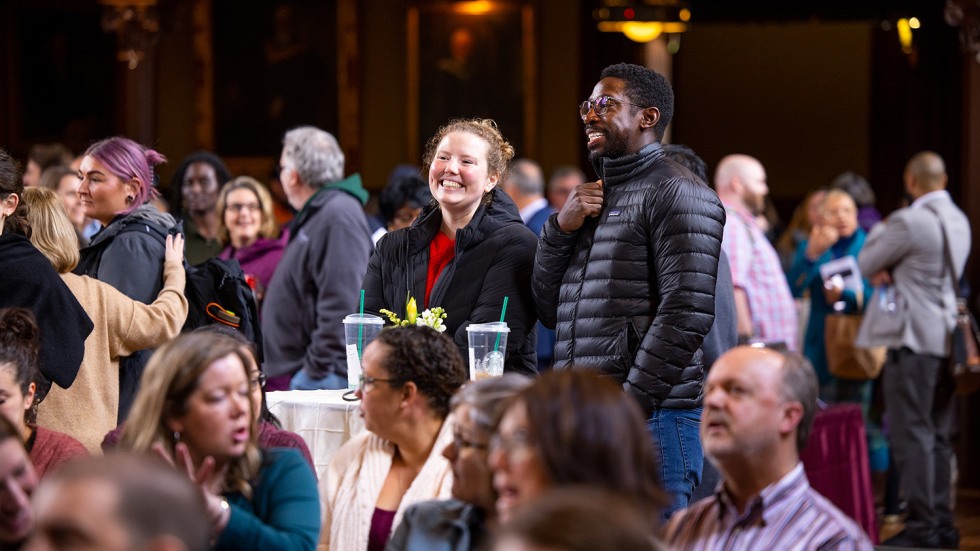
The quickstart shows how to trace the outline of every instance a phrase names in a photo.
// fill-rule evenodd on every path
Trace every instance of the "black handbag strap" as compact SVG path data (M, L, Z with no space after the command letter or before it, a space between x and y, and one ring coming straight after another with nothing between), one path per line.
M958 285L951 251L945 226L941 216L938 211L932 208L930 204L922 205L935 215L940 227L943 239L943 244L945 263L951 282L954 295L959 299Z

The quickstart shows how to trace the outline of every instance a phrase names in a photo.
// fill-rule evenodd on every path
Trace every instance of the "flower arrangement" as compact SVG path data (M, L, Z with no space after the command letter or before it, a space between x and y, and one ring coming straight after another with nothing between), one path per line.
M440 307L433 307L425 310L419 315L416 301L414 297L409 296L406 305L406 319L401 319L392 311L385 309L379 310L382 314L386 315L394 326L408 326L412 325L427 326L439 332L445 332L446 328L442 321L447 317L446 312Z

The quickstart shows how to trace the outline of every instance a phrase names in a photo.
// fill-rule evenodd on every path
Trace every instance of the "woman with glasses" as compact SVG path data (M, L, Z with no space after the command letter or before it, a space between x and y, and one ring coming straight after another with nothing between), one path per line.
M830 262L850 256L856 261L867 235L859 226L857 207L852 197L843 190L828 190L819 204L819 217L806 239L799 244L787 277L794 296L799 299L808 293L810 300L810 312L803 347L804 354L812 364L820 382L820 398L829 402L855 402L870 405L871 380L847 380L834 377L829 371L825 335L826 317L836 312L850 314L862 312L871 296L872 288L868 279L864 278L856 285L845 288L843 279L838 280L821 276L821 267Z
M29 206L28 219L32 227L31 242L48 260L93 321L94 329L85 343L85 354L74 383L67 389L53 386L38 409L38 425L65 433L79 440L90 452L97 453L104 434L117 425L119 394L119 358L139 350L159 346L178 335L187 315L188 304L184 296L185 274L182 263L183 243L181 236L167 237L163 267L164 285L152 304L144 304L128 297L105 282L72 273L79 260L77 240L74 226L67 216L60 197L49 189L34 186L24 191L24 202Z
M589 370L562 370L547 373L515 397L505 411L490 442L489 462L497 495L496 510L501 522L506 523L517 509L530 503L549 489L574 485L589 486L610 491L624 497L648 522L652 534L661 519L664 496L658 477L660 471L656 453L638 405L623 394L621 387Z
M254 416L249 368L252 358L238 340L211 332L202 331L182 335L156 351L147 367L131 413L122 434L121 444L124 448L161 455L198 484L207 509L215 550L315 550L319 529L319 501L313 472L297 451L283 448L262 449L257 445L258 429Z
M298 434L282 429L279 419L267 408L266 396L267 376L262 373L256 360L255 345L246 338L243 333L224 325L212 324L195 329L194 333L207 333L218 334L235 340L249 359L248 371L249 375L250 397L252 404L252 412L258 427L258 444L261 449L276 448L294 448L299 452L315 472L315 466L306 442ZM101 444L102 450L107 453L116 447L119 441L124 425L120 426L106 434Z
M217 207L220 223L217 239L224 247L218 257L222 259L238 259L244 273L249 276L259 302L279 263L288 240L288 232L283 231L281 235L274 218L272 197L266 187L252 177L240 176L229 182L222 188L217 200Z
M322 531L322 543L332 549L383 551L394 527L398 526L407 507L419 501L449 497L453 482L451 465L440 453L453 442L454 421L450 413L450 399L466 379L467 373L456 345L446 336L424 325L386 328L364 350L362 361L362 378L356 395L361 401L359 409L367 430L346 443L332 459L328 467L325 488L326 513Z
M510 329L505 356L505 371L534 375L537 371L535 325L536 319L530 281L538 238L524 224L513 201L495 188L505 174L514 150L490 119L458 119L442 127L428 143L424 159L429 188L434 201L425 207L411 227L389 233L379 241L364 278L365 310L377 314L384 308L406 318L406 297L414 297L419 310L440 306L447 315L444 324L464 358L467 354L467 325L499 321L507 298L505 321Z
M487 379L466 385L450 400L455 423L453 441L442 450L442 455L452 463L453 478L452 499L422 502L407 509L401 523L395 531L386 551L418 550L439 551L467 551L481 548L497 525L492 474L487 464L490 434L510 398L533 382L529 378L514 374L506 374L502 377Z

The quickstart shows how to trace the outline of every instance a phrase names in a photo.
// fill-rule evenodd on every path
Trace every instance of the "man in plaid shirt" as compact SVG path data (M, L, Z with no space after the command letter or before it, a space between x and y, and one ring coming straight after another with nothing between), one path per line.
M722 246L730 261L734 288L739 342L744 343L761 341L769 344L784 343L789 350L796 351L797 329L797 314L794 301L777 253L757 223L755 217L763 212L768 191L765 170L759 161L747 155L728 155L720 161L715 174L715 187L727 213Z

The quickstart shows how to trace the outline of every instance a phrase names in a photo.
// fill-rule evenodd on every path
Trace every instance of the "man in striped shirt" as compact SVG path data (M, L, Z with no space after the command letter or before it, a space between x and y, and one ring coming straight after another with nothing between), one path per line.
M673 515L666 529L666 541L674 550L752 550L759 549L804 550L844 549L871 550L872 546L866 534L850 519L810 487L798 455L807 441L816 411L817 381L811 365L797 353L784 354L770 349L742 346L725 353L717 360L707 378L701 426L701 438L705 454L722 474L722 482L714 496L706 498Z

